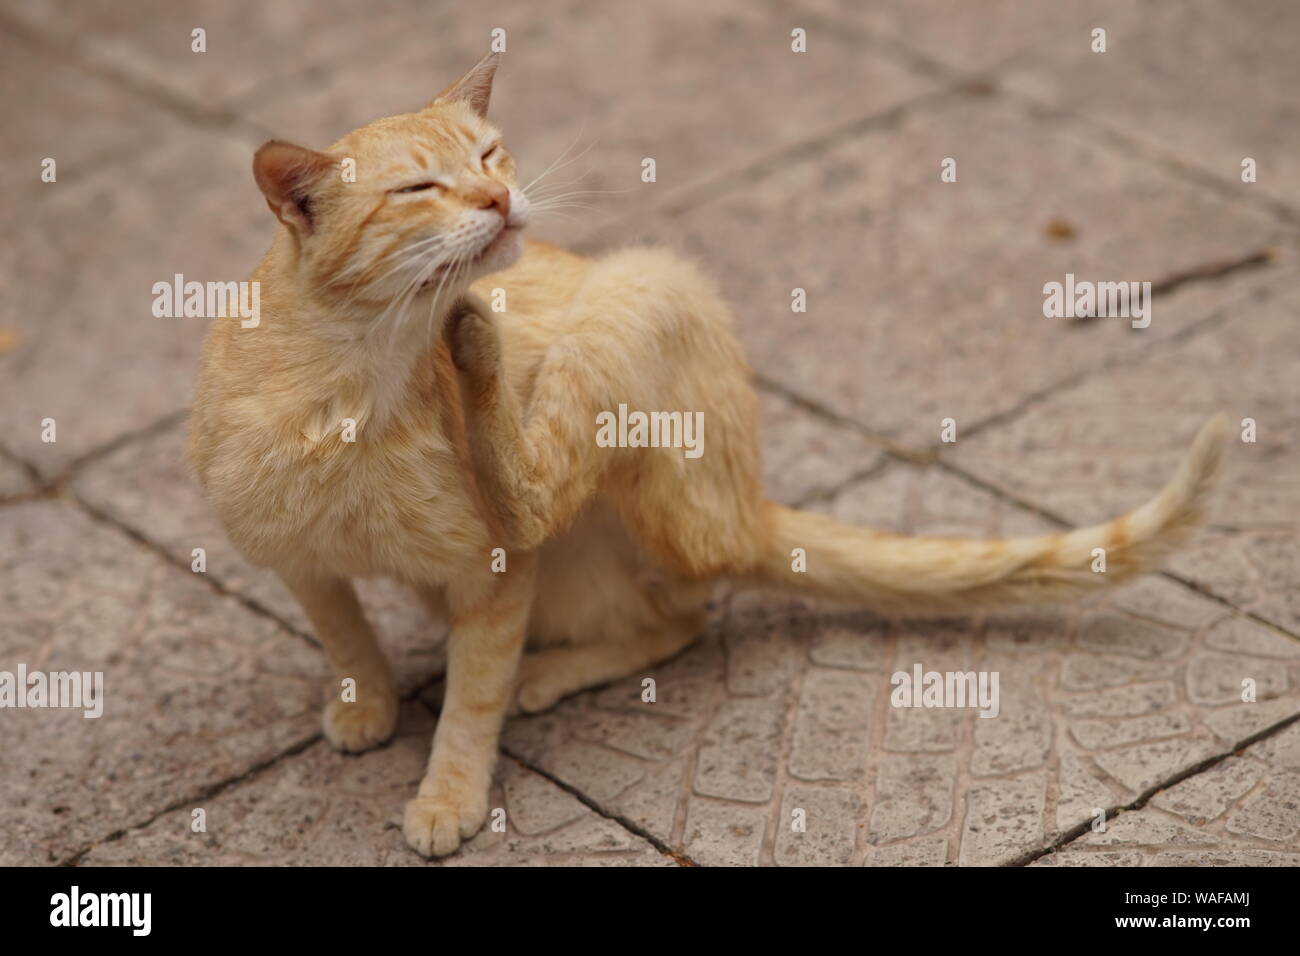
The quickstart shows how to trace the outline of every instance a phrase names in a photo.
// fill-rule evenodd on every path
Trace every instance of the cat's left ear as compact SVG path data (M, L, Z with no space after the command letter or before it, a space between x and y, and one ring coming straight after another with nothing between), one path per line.
M440 93L428 106L452 102L465 102L481 117L486 117L494 77L500 57L498 52L490 52L460 78Z

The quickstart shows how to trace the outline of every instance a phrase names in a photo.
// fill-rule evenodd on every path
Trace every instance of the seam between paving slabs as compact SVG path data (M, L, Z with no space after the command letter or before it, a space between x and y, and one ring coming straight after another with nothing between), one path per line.
M263 139L272 138L270 132L231 109L209 107L161 84L123 72L88 53L83 40L75 34L52 33L0 9L0 21L7 33L39 51L57 56L59 60L72 66L93 79L107 82L121 89L151 101L191 125L221 130L235 130L254 134ZM150 144L142 144L142 150Z
M113 529L126 536L164 560L167 565L179 571L193 573L189 567L169 553L165 548L140 531L92 505L71 490L67 490L64 496L92 519ZM254 599L228 588L217 575L205 571L201 576L211 588L221 595L236 601L253 613L270 620L287 633L319 650L321 646L313 635L298 628L281 617L274 611Z
M29 462L12 452L0 443L0 461L8 462L21 471L28 485L8 495L0 495L0 506L12 502L32 499L39 496L42 486L43 480L39 472Z
M1118 369L1140 364L1148 360L1149 355L1147 351L1115 352L1103 357L1093 365L1031 393L1009 408L978 420L964 429L964 434L968 437L1017 418L1023 413L1060 393L1068 391L1094 376ZM1187 324L1175 332L1150 344L1147 349L1158 348L1166 351L1218 328L1231 320L1233 310L1245 305L1253 305L1269 301L1277 294L1272 286L1261 286L1247 291L1230 302ZM1152 295L1166 294L1184 285L1201 282L1210 283L1226 279L1241 271L1257 269L1272 261L1269 250L1257 250L1228 263L1216 262L1201 266L1174 273L1152 284ZM1069 334L1084 331L1080 326Z
M576 786L514 751L501 743L500 752L523 768L542 777L569 794L602 817L611 821L652 846L663 855L669 857L680 866L700 866L680 849L675 848L643 827L625 816L607 810L595 799ZM423 698L423 690L441 680L440 674L422 688L418 703L430 712L436 720L440 718L440 709Z
M999 90L1003 95L1027 109L1031 115L1047 118L1061 118L1082 127L1089 133L1098 134L1092 141L1109 147L1115 152L1147 163L1186 183L1197 186L1222 198L1245 203L1267 213L1284 226L1293 231L1300 227L1300 210L1257 191L1242 192L1236 184L1202 168L1190 165L1144 142L1133 139L1114 127L1049 101L1039 99L1016 90Z
M200 801L208 800L252 781L287 758L295 756L324 741L324 733L317 731L241 772L202 787L193 793L170 803L141 821L122 828L102 838L94 840L55 865L62 866L78 866L88 853L100 846L118 841L130 833L144 829L165 815ZM413 703L432 685L441 679L441 675L434 675L399 698L402 703Z
M1060 117L1101 135L1099 142L1116 153L1151 164L1182 180L1223 197L1244 201L1266 211L1293 230L1300 225L1300 209L1267 196L1252 192L1242 193L1234 182L1203 169L1186 164L1156 147L1126 135L1121 130L1069 109L1056 102L1005 88L995 82L995 77L1026 52L1018 51L985 69L969 72L930 57L896 37L884 36L834 15L825 15L802 7L799 11L800 20L825 31L835 41L851 39L868 47L873 53L929 79L971 84L1019 105L1038 117Z
M700 865L680 850L673 848L649 831L626 817L606 810L599 803L579 789L544 769L535 765L506 747L502 747L501 752L525 769L542 777L569 794L602 817L615 823L652 846L661 854L671 859L679 866L695 867Z
M252 136L262 140L274 138L274 132L243 115L249 105L283 99L280 95L265 101L260 87L223 108L214 109L164 85L127 74L87 53L79 38L51 34L0 9L0 21L11 34L32 47L67 58L71 49L71 64L88 75L152 101L191 125ZM772 151L732 172L688 183L668 191L664 197L651 203L650 211L664 211L669 217L747 185L821 150L856 137L874 128L895 126L910 110L969 90L960 83L952 89L925 92L881 112L873 113ZM286 82L292 86L306 83L322 66L314 63ZM600 234L617 229L630 219L643 220L646 211L616 218L610 226L600 228ZM111 155L112 161L121 163L138 154L139 150L127 148ZM591 249L592 239L574 244L577 250Z
M829 423L852 429L883 448L892 459L923 467L936 467L1002 500L1027 510L1061 528L1069 529L1076 526L1051 510L978 477L960 466L939 457L937 449L922 451L903 446L875 432L855 419L843 415L762 376L755 375L758 387L782 396ZM1151 344L1146 351L1136 356L1124 354L1112 356L1089 369L1071 376L1034 394L1013 409L1017 414L1002 413L968 427L967 435L977 433L988 424L1005 424L1046 399L1081 384L1092 374L1143 363L1159 349L1180 344L1224 323L1238 303L1234 302L1215 311L1168 338ZM1164 571L1160 575L1217 602L1290 639L1300 641L1300 635L1254 612L1243 610L1213 590L1172 572ZM819 491L814 499L834 497L858 480L851 476L833 488ZM1255 301L1268 301L1275 293L1266 287L1252 290L1246 297Z
M1007 492L998 486L949 463L941 461L936 463L936 467L1004 501L1026 510L1063 529L1069 530L1078 527L1054 512L1020 496ZM1158 575L1200 595L1214 601L1286 638L1300 642L1300 635L1277 623L1254 612L1242 609L1211 589L1171 571L1160 571Z
M85 467L111 454L120 448L139 440L147 439L180 425L188 418L189 408L180 408L141 428L125 432L77 457L67 465L62 473L51 479L51 484L70 479Z
M35 488L0 499L0 505L37 500L68 501L92 519L121 533L158 556L168 565L182 571L188 570L188 566L171 554L167 549L140 530L93 505L73 490L69 485L82 466L89 465L113 452L176 426L187 413L187 409L170 414L148 426L122 435L78 457L59 476L49 479L40 478ZM209 572L202 575L206 583L221 595L235 600L250 611L273 622L288 633L318 649L320 645L312 634L302 630L260 602L225 585L218 574ZM0 452L38 478L39 474L30 463L0 447Z
M1106 808L1105 819L1112 820L1122 813L1140 810L1158 793L1186 780L1205 772L1242 750L1279 733L1300 721L1300 713L1295 714L1242 739L1219 754L1212 756L1178 772L1145 790L1128 804ZM1063 832L1048 845L1027 853L1002 865L1010 867L1025 866L1072 843L1090 831L1093 822L1090 818Z
M683 186L661 205L662 211L669 217L677 216L746 187L751 186L772 175L844 143L850 142L874 130L897 128L906 117L937 103L946 103L951 97L976 95L961 84L934 90L928 90L883 110L852 118L826 130L767 152L735 169L718 174L706 180Z
M38 495L56 492L60 486L70 482L87 466L138 440L147 439L181 424L189 414L189 408L182 408L169 413L139 428L125 431L77 456L57 471L47 476L31 461L10 452L9 457L31 475L35 484L33 493Z
M973 95L961 84L949 88L925 91L890 107L848 120L821 132L765 152L754 159L707 178L695 180L670 189L663 197L650 203L648 208L616 216L573 245L574 251L589 254L608 248L611 241L632 232L639 232L650 217L655 216L671 219L732 194L841 143L849 142L874 130L895 128L911 113L945 102L954 95Z
M1165 338L1153 342L1141 353L1114 353L1103 358L1093 365L1064 377L1033 392L1009 408L965 426L963 433L968 436L979 433L989 427L1012 421L1031 408L1086 381L1095 374L1142 363L1167 348L1176 347L1227 322L1233 309L1239 306L1243 299L1253 302L1268 301L1274 294L1267 286L1252 290L1230 303L1212 311ZM758 388L781 397L805 411L831 424L852 430L893 458L924 466L944 463L939 456L939 446L915 446L900 442L760 372L754 372L753 381ZM816 492L816 498L831 497L874 470L874 465L859 475L851 476L833 487Z
M284 750L254 765L243 772L216 782L170 803L141 820L115 831L100 839L92 841L54 865L75 867L80 865L85 856L98 847L116 842L129 834L149 826L164 815L201 801L209 800L244 781L251 780L280 761L284 757L293 756L306 750L323 738L323 734L318 731L310 736L303 738Z
M1231 320L1234 309L1271 300L1277 293L1273 286L1261 286L1249 290L1164 338L1152 342L1141 352L1114 352L1102 357L1095 363L1032 392L1010 407L965 426L963 432L967 437L979 434L990 427L1012 421L1031 408L1083 383L1095 375L1145 362L1154 354L1160 354L1216 329ZM756 385L831 423L852 429L894 457L920 465L939 463L939 445L915 446L900 442L760 372L753 376ZM1216 262L1176 272L1154 283L1153 288L1163 285L1166 292L1193 282L1218 282L1244 270L1258 268L1270 260L1268 251L1258 250L1237 258L1230 263ZM831 490L832 495L851 483L850 479Z

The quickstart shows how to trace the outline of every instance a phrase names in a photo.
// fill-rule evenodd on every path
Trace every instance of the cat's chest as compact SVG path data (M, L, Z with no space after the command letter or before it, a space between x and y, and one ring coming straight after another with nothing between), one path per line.
M319 559L337 573L357 576L388 575L426 579L450 576L485 548L487 531L465 483L464 473L452 446L435 434L385 435L343 451L330 475L313 496L315 507L309 534Z

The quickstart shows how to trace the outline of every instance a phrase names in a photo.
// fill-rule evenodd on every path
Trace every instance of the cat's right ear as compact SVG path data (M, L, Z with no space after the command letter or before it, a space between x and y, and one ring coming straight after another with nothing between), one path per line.
M299 233L310 234L314 228L313 191L337 164L335 159L327 154L278 140L271 140L261 146L255 154L253 164L255 179L271 210L282 223Z

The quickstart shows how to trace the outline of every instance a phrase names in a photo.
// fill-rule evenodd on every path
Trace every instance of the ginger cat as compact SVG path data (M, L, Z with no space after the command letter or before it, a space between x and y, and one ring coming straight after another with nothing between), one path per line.
M1158 565L1199 522L1221 453L1223 421L1206 424L1172 482L1151 502L1103 526L1041 537L987 541L912 538L859 529L772 503L760 490L756 400L728 307L696 268L668 251L640 248L588 259L521 237L530 209L498 130L485 119L497 59L490 55L418 112L377 120L321 152L271 140L254 156L255 179L282 226L252 278L262 284L262 321L256 329L218 321L207 337L191 422L189 454L207 495L235 545L253 562L275 570L306 610L338 679L323 714L324 735L338 749L360 752L391 736L399 709L391 672L349 579L382 574L403 581L450 621L446 691L426 776L405 810L404 837L421 855L448 855L483 824L502 720L512 711L543 711L568 694L652 667L687 647L700 632L707 598L723 577L762 582L899 615L940 615L1072 597L1112 585ZM620 406L647 411L704 412L705 454L689 460L679 448L600 447L595 440L597 416ZM504 287L510 311L495 319L477 296ZM1106 574L1089 569L1095 546L1107 551ZM356 680L356 702L338 699L341 679ZM356 159L355 183L338 175L343 158ZM807 572L791 570L794 548L807 551ZM492 571L495 548L507 549L506 573Z

